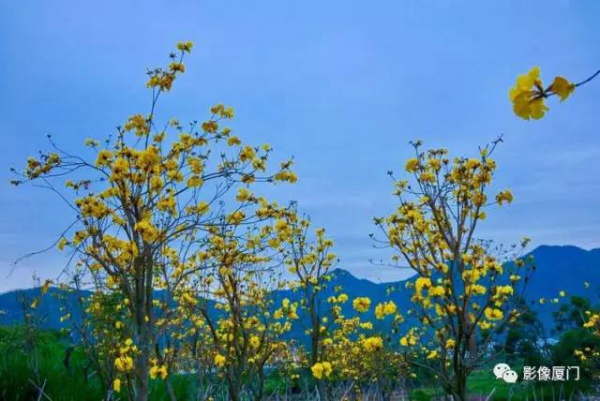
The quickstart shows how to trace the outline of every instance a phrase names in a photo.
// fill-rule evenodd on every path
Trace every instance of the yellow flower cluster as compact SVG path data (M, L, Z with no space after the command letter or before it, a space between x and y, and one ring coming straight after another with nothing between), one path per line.
M383 341L381 337L377 336L372 336L374 337L369 337L364 339L361 341L363 348L367 351L371 352L378 351L382 349L383 349Z
M220 354L216 354L214 358L214 363L216 366L221 368L221 367L225 366L227 360L226 357Z
M130 356L119 356L121 357L116 358L114 362L114 365L118 371L123 372L127 372L132 370L134 365L133 360Z
M318 379L322 379L325 375L325 377L329 377L331 375L332 371L332 366L330 362L318 362L311 367L311 370L314 377Z
M276 310L272 316L276 319L281 319L285 317L287 319L294 320L299 318L297 313L298 303L291 303L289 299L285 298L282 302L282 307Z
M371 300L367 297L358 297L353 300L353 307L357 312L362 313L367 312L369 309L371 304Z
M484 313L487 319L492 320L498 320L502 319L504 315L502 311L498 309L488 307L488 308L485 309Z
M402 337L400 340L400 344L405 347L412 346L416 345L419 339L419 338L416 333L416 331L413 327L413 329L410 329L407 335Z
M519 116L525 119L533 118L538 119L542 118L548 109L544 102L544 92L540 78L540 71L539 67L534 67L526 74L519 75L515 85L510 91L510 99L513 104L513 111Z
M168 376L167 370L166 366L162 365L161 366L155 365L151 367L150 372L150 377L153 379L159 378L163 380Z
M598 335L600 335L600 313L592 313L588 311L586 311L586 316L587 314L588 320L584 323L583 327L588 328L595 328Z
M528 120L532 118L535 119L541 119L549 109L545 104L545 99L552 94L557 95L562 101L566 100L575 89L575 85L563 77L557 76L549 87L544 89L540 76L540 71L539 67L533 67L528 73L519 75L514 86L510 90L509 95L510 99L513 104L513 111L520 117Z
M387 301L389 302L380 303L376 306L375 310L375 314L376 318L380 320L384 318L386 316L395 314L397 310L397 308L396 304L392 301Z
M509 203L510 204L513 200L513 196L511 192L507 190L503 191L502 191L496 195L496 200L499 205L501 205L505 202Z

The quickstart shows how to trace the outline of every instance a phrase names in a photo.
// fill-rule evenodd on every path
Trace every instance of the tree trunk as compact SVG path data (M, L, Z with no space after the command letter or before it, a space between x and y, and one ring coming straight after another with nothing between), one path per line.
M227 375L227 379L229 391L229 401L240 401L241 389L241 379L236 368L232 366L233 371L229 371Z
M263 367L259 367L257 376L258 382L256 385L254 400L255 401L262 401L264 398L264 380L265 382Z
M457 372L454 391L452 395L453 397L453 401L467 401L467 393L466 382L467 376L466 371L461 366Z
M230 384L229 387L229 400L232 401L239 401L240 399L240 393L238 389L237 390L237 386Z
M149 366L148 355L143 350L142 353L138 359L138 362L135 371L136 375L135 386L136 401L148 401L149 391Z
M135 368L135 383L136 401L148 401L149 397L149 373L150 367L149 363L152 350L152 340L150 322L146 320L145 308L141 308L137 310L136 322L137 324L137 332L139 340L139 351L140 351Z

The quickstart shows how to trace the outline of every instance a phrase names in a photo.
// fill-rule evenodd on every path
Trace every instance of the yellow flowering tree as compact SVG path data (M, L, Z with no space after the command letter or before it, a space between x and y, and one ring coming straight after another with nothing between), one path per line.
M265 368L267 364L274 365L279 357L285 353L286 344L281 337L291 329L291 321L297 318L297 304L284 299L281 305L276 305L270 294L271 290L281 289L285 284L276 270L280 263L277 259L279 252L276 245L280 243L280 219L273 224L249 229L241 225L223 226L211 238L211 246L206 250L208 266L190 284L186 291L200 290L196 296L189 298L188 306L192 311L185 316L197 316L206 326L207 337L204 344L199 345L199 351L212 356L212 364L223 376L227 384L230 399L236 401L240 399L244 389L249 390L257 401L264 398ZM207 302L196 302L199 297L209 298L215 302L216 313L211 311ZM284 209L272 206L270 214L279 216L289 213ZM262 213L260 208L255 213Z
M388 399L404 377L407 367L404 356L399 351L399 346L393 335L402 319L393 300L379 303L373 308L369 297L358 297L351 301L340 289L336 294L329 297L327 301L331 306L331 325L324 331L318 361L311 366L312 375L319 381L322 399L340 399L342 394L346 394L351 391L356 395L369 393L373 396ZM378 330L370 320L370 312L375 309L376 320L381 321L392 318L392 332ZM352 308L350 317L344 312L343 307L348 302Z
M574 351L575 356L580 360L584 368L587 368L590 372L597 371L600 366L600 350L598 346L594 347L583 347L583 349L579 349ZM584 318L583 328L591 332L592 337L596 339L596 343L600 345L600 310L596 309L586 310ZM600 380L600 375L595 375L593 379Z
M321 342L326 328L322 324L326 313L325 308L326 303L323 294L330 279L330 274L336 260L336 255L332 253L333 241L325 237L325 231L322 227L315 230L315 240L311 241L309 237L310 220L306 218L295 218L287 221L288 234L284 240L285 262L288 268L289 272L293 274L296 281L294 282L295 290L302 292L301 308L309 314L310 322L307 331L310 337L310 361L312 365L319 362Z
M271 173L267 173L267 160L271 150L266 145L261 148L244 145L224 123L233 117L233 109L219 104L211 108L211 118L200 124L194 122L185 129L175 118L163 125L156 119L156 108L159 97L170 90L176 78L185 71L183 59L193 46L190 42L177 44L178 53L172 53L170 66L150 71L147 85L152 92L151 110L148 115L135 114L114 135L102 142L87 139L86 144L96 156L92 158L71 153L61 148L50 138L52 150L28 159L26 168L12 181L15 186L35 180L59 194L75 210L75 221L57 244L59 248L71 250L80 260L78 274L92 277L99 291L117 293L127 314L121 329L131 333L131 344L119 343L119 355L115 355L114 365L120 373L130 373L131 399L146 401L148 397L150 376L168 379L169 350L159 338L169 332L158 324L158 319L169 319L168 302L156 302L155 290L163 290L172 299L179 294L179 285L185 282L184 278L206 268L204 251L230 225L249 224L258 220L272 218L268 214L263 216L244 212L246 204L236 205L234 211L228 214L228 196L232 188L248 187L260 182L296 182L296 176L290 169L290 160ZM72 193L63 194L52 182L65 179L64 186ZM114 380L114 391L120 391L122 381Z
M429 370L438 376L445 391L458 401L466 400L466 378L482 361L485 351L493 336L518 316L518 311L510 307L511 299L519 293L520 283L524 282L530 269L522 259L513 259L520 251L519 247L510 248L506 253L494 251L490 244L477 238L476 231L486 216L486 209L492 206L500 206L512 202L513 196L509 190L500 191L489 199L488 194L497 164L490 158L500 138L481 150L479 157L450 159L445 149L422 150L421 141L414 142L415 156L407 161L405 169L413 178L412 182L394 179L395 193L399 200L399 207L389 217L375 219L386 239L382 241L397 252L393 257L394 262L408 265L416 274L416 279L407 284L414 307L410 311L412 319L420 323L411 328L400 340L401 346L417 354L411 362Z
M600 313L593 313L590 311L586 311L586 316L587 320L584 324L583 327L590 329L597 335L600 336Z

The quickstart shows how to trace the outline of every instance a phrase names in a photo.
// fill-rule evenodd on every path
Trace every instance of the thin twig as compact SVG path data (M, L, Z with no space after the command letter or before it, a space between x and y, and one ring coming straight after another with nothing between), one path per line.
M587 83L594 79L596 76L600 75L600 69L597 71L591 76L583 81L579 82L580 83L575 84L575 87L578 87Z

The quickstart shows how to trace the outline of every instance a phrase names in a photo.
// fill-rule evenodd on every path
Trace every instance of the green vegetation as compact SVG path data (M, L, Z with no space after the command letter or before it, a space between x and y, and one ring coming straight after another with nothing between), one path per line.
M0 399L17 401L37 399L40 388L55 401L88 400L95 400L102 399L102 391L97 380L92 375L92 370L87 365L85 356L80 349L75 348L68 359L64 359L70 346L67 338L58 332L52 331L36 331L33 338L30 332L23 325L13 327L0 327Z
M37 400L42 388L44 394L53 401L94 401L102 399L105 393L81 347L73 347L67 336L57 331L32 330L24 326L0 327L0 400L17 401ZM582 381L571 381L563 384L556 382L519 382L515 384L509 384L495 378L491 372L495 363L508 360L508 355L502 355L471 374L467 385L470 396L484 399L492 393L492 400L556 400L571 394L579 395L593 393L592 372L600 370L600 365L590 366L582 371ZM548 349L546 365L560 364L582 365L573 355L575 350L587 347L600 347L600 339L578 328L564 333L559 342ZM413 381L409 399L415 401L428 401L442 396L444 390L436 384L435 378L425 372L418 372L418 378ZM196 392L193 374L174 374L172 382L177 399L191 400ZM278 371L272 371L266 380L266 395L285 394L287 383ZM167 400L166 389L162 381L153 381L151 387L151 400ZM511 367L521 374L525 363L525 358L512 358Z

